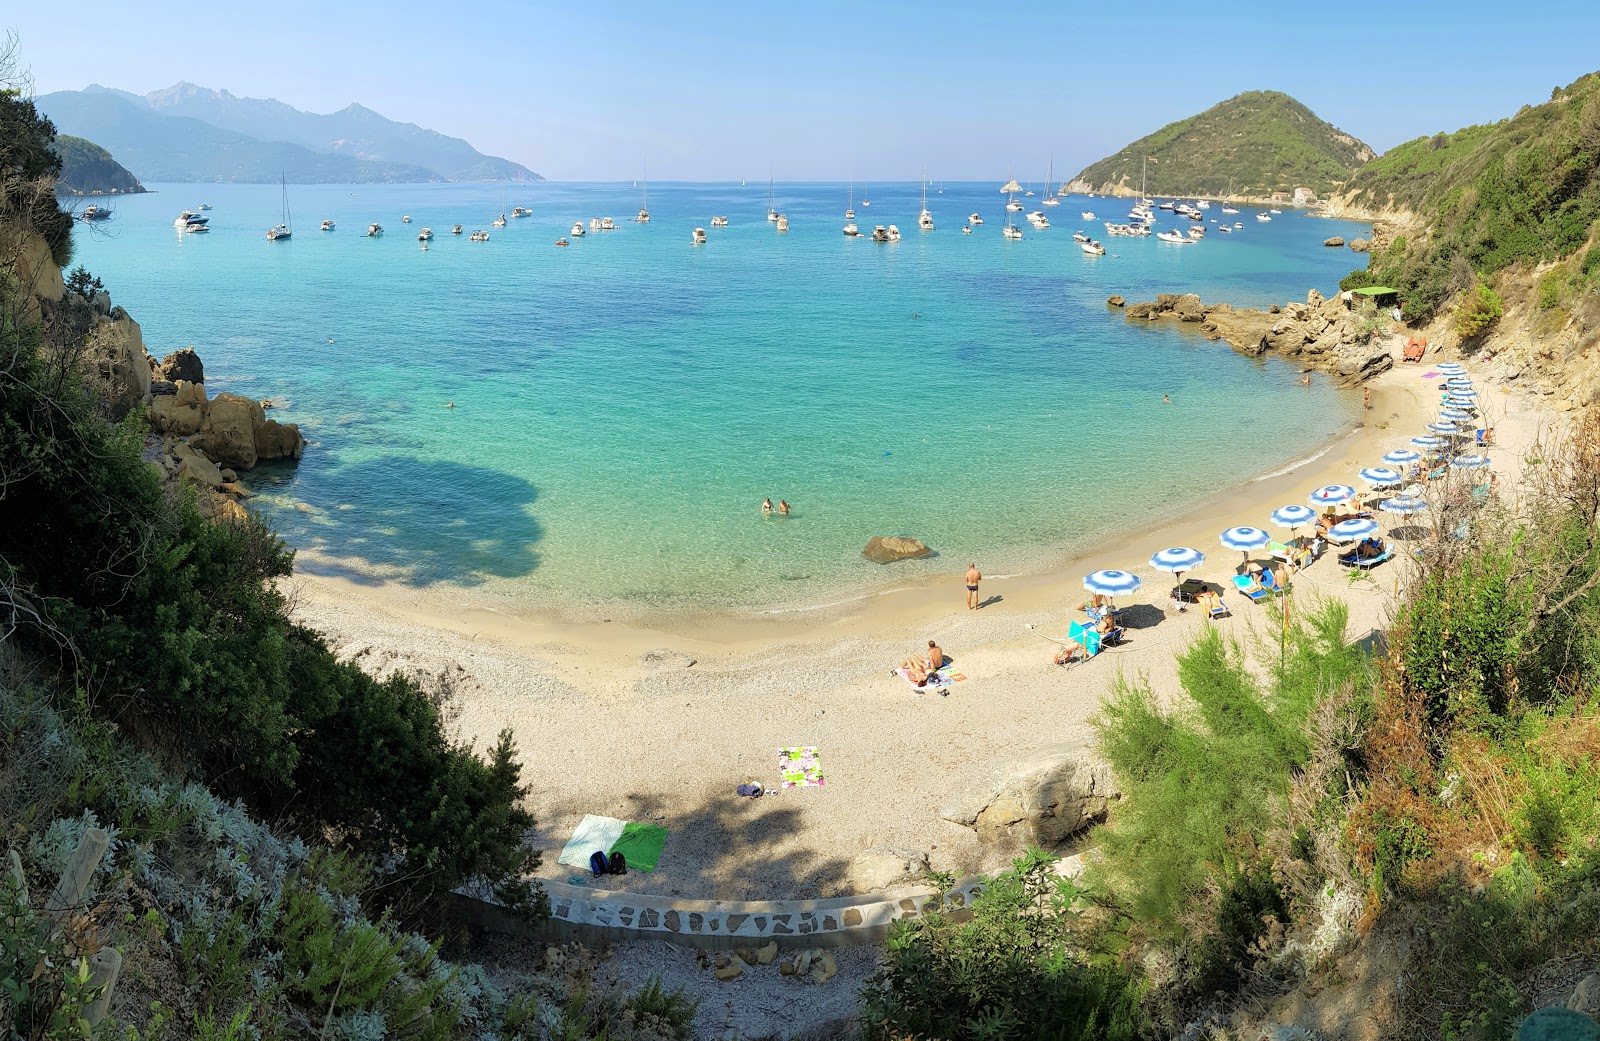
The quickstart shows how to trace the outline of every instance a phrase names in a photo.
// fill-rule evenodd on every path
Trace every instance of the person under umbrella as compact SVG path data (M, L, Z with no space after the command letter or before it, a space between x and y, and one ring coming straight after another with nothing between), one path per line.
M1312 546L1303 546L1299 545L1298 527L1316 522L1317 516L1316 512L1305 505L1291 504L1279 508L1270 515L1271 522L1278 526L1288 528L1292 534L1291 543L1298 549L1310 551L1314 549L1314 541ZM1290 564L1294 563L1292 558Z
M1186 594L1182 592L1183 585L1182 574L1195 568L1204 563L1205 557L1200 551L1185 547L1173 547L1156 552L1150 560L1150 565L1158 570L1172 573L1177 584L1173 592L1173 599L1179 604L1178 608L1181 612L1186 609Z

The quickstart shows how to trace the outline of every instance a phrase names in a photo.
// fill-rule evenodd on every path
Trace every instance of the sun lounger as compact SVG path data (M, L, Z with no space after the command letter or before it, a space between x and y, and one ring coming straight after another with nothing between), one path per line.
M1288 587L1278 585L1273 572L1269 570L1264 570L1260 573L1259 580L1260 585L1270 593L1282 595L1288 593Z
M1208 617L1213 620L1224 617L1231 616L1231 612L1219 592L1215 603L1210 609L1208 613Z
M1085 606L1085 611L1097 631L1108 615L1112 622L1112 629L1098 633L1104 643L1114 646L1121 643L1125 635L1126 629L1116 623L1120 612L1113 608L1104 610L1100 610L1090 606Z
M1188 579L1174 587L1171 594L1173 599L1181 604L1195 603L1200 595L1207 587L1203 580L1195 579Z
M1268 547L1271 558L1290 564L1297 568L1305 568L1314 560L1314 551L1312 547L1273 542Z
M1271 593L1256 581L1253 576L1237 575L1232 580L1239 592L1254 602L1258 602L1271 597Z
M1422 363L1426 352L1426 340L1420 340L1411 337L1406 343L1403 350L1403 362Z
M1370 570L1390 558L1390 548L1385 544L1381 545L1381 550L1377 555L1363 557L1360 553L1360 547L1368 540L1364 540L1347 554L1343 554L1338 558L1340 563L1345 566L1358 568L1362 570Z

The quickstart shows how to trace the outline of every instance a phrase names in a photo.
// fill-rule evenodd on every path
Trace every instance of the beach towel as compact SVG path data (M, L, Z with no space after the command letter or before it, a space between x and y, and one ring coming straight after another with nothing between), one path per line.
M965 681L967 677L962 673L956 671L949 665L930 675L927 683L919 687L911 678L908 670L901 668L894 670L914 691L920 693L930 689L943 688L957 682Z
M621 820L604 816L585 815L559 857L557 863L585 869L589 869L591 854L598 852L609 854L613 846L623 834L626 823Z
M781 787L788 788L807 786L823 786L825 782L820 762L818 748L809 746L797 746L778 749L778 756Z
M611 852L613 856L619 854L624 855L628 869L649 872L656 870L669 830L659 825L640 822L626 822L620 836L612 847Z

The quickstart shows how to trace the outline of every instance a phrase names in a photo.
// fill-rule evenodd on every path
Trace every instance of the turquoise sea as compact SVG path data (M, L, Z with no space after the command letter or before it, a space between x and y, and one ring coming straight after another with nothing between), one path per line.
M768 184L651 184L649 225L633 223L642 192L630 184L290 186L294 237L270 244L263 234L280 216L278 185L156 185L157 194L118 199L111 223L78 231L77 256L140 322L153 355L193 344L207 365L208 389L278 399L312 443L299 467L261 466L247 478L305 570L472 589L495 601L581 604L604 610L815 604L903 575L979 562L992 575L1039 569L1114 532L1181 513L1187 504L1303 456L1356 421L1358 401L1279 362L1253 360L1170 326L1132 327L1104 303L1113 292L1134 301L1172 290L1256 306L1332 289L1356 258L1320 241L1365 230L1288 211L1264 224L1245 208L1240 231L1187 246L1106 236L1100 221L1125 217L1128 201L1074 196L1045 211L1054 226L1008 243L997 185L949 184L927 196L938 230L917 231L918 184L855 185L857 224L898 224L904 241L887 245L841 235L847 184L777 185L776 205L792 222L786 235L767 221ZM858 556L872 534L915 534L940 554L887 571ZM208 236L179 235L173 217L201 201L213 204ZM552 245L576 220L613 216L619 229ZM1080 227L1105 243L1110 255L1089 258L1070 237ZM792 517L764 521L758 507L765 496L793 503ZM520 204L535 214L494 230L492 217ZM450 235L451 224L491 231L487 244ZM972 211L986 221L967 236L959 228ZM437 236L425 251L415 237L427 225ZM693 227L706 227L709 243L691 245ZM1161 211L1162 226L1190 225Z

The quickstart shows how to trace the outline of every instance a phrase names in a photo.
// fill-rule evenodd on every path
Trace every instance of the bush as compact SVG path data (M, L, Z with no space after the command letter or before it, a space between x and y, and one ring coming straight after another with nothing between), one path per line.
M950 1041L1054 1041L1134 1039L1141 1036L1140 987L1118 967L1085 962L1074 940L1074 926L1085 901L1083 892L1051 870L1052 857L1033 849L985 887L970 903L971 921L959 922L948 905L896 923L890 935L884 969L870 982L864 994L864 1036L869 1041L909 1037L941 1038Z
M1487 282L1479 280L1464 296L1456 311L1455 320L1456 329L1463 339L1470 339L1480 334L1504 314L1503 301Z

